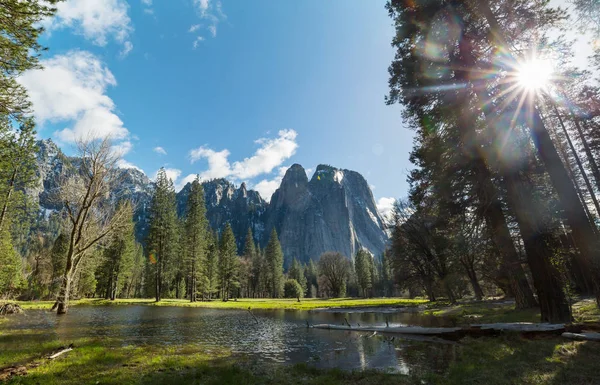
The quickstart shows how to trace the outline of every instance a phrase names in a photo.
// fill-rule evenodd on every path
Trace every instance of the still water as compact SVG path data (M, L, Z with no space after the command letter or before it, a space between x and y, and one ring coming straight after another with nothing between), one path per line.
M308 363L320 368L361 369L374 369L409 374L424 371L441 371L454 358L457 348L455 344L439 340L424 340L400 338L396 336L369 333L314 329L305 327L307 321L311 324L343 324L345 317L352 324L384 326L387 320L390 326L404 325L447 326L448 320L405 312L358 312L269 310L253 311L254 317L248 311L174 307L130 306L88 307L72 307L67 316L58 317L49 311L31 310L15 318L7 326L12 329L41 329L57 335L62 341L83 337L108 337L118 339L124 345L195 345L209 350L226 348L233 352L260 361L284 363Z

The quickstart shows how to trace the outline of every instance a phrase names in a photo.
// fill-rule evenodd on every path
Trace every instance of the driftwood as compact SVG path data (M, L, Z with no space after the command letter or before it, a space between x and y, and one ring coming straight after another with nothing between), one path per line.
M0 305L0 315L5 315L20 314L24 312L20 305L13 303L7 303Z
M550 334L561 334L567 330L565 324L527 323L497 323L495 324L485 324L473 325L466 327L431 327L409 326L392 327L386 326L359 326L324 324L314 325L312 328L334 330L340 330L364 332L376 332L405 335L434 336L452 339L461 338L468 335L473 337L488 335L494 335L505 332L517 332L527 335Z
M253 314L250 308L249 307L248 311L252 316L256 322L258 325L259 323L259 322L255 315Z
M47 358L50 360L56 359L56 358L65 353L69 352L73 350L74 346L75 345L71 344L67 347L66 348L62 348L58 351L48 356Z
M600 333L576 333L566 332L562 334L562 337L580 341L599 341L600 343Z
M71 344L67 347L61 347L56 351L52 353L45 355L41 359L37 359L33 361L23 365L17 365L4 368L0 369L0 382L6 381L16 376L24 376L28 374L28 370L38 367L46 362L46 361L53 360L62 355L74 349L74 345Z

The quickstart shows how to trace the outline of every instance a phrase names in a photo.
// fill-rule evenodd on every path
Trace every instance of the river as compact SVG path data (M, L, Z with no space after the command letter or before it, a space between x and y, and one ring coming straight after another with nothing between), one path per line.
M133 306L80 306L71 308L68 315L58 317L53 313L41 310L29 310L25 314L13 317L5 326L17 333L19 329L35 329L54 333L63 341L84 337L107 337L118 340L124 345L190 345L202 346L207 351L224 348L241 355L260 361L283 363L308 363L319 368L338 368L346 370L374 369L405 374L429 371L442 371L455 356L457 348L456 344L437 340L432 341L378 334L306 328L306 323L315 324L321 323L342 324L347 319L351 324L374 325L391 325L448 326L449 320L410 312L387 311L369 312L346 310L334 311L254 310L251 315L249 311L177 307Z

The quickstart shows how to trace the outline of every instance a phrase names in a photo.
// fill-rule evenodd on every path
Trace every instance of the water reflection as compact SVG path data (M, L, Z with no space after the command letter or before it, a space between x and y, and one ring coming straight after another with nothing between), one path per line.
M320 323L343 324L347 318L352 325L393 325L448 326L448 321L435 317L428 317L414 313L354 313L289 311L280 310L268 311L253 311L254 317L248 311L173 307L131 306L108 306L104 307L73 307L67 316L59 317L47 311L31 310L13 320L7 327L17 329L39 329L54 333L65 342L80 337L104 337L117 339L124 345L156 344L161 345L196 345L208 350L223 348L264 361L287 363L307 362L318 367L350 369L376 369L407 374L420 371L443 370L456 353L454 344L425 341L419 338L404 338L388 335L307 328L305 323L316 324Z

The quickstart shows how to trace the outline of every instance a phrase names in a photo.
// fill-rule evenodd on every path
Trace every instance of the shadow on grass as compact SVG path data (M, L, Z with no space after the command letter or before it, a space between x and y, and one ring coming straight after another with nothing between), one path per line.
M203 351L194 346L162 347L149 346L137 347L106 347L99 341L88 341L83 343L72 352L59 359L47 363L30 371L28 375L11 379L7 384L191 384L360 384L367 385L406 384L413 383L407 377L371 372L350 373L337 370L329 371L316 370L307 366L265 365L247 361L243 357L230 355L221 351Z
M505 336L496 338L464 339L462 351L457 359L443 376L428 376L432 383L439 384L467 384L480 385L529 384L535 385L548 384L556 385L563 384L600 384L600 374L597 369L597 363L600 359L600 344L595 344L576 342L569 342L560 338L555 338L540 340L528 340L515 336Z

